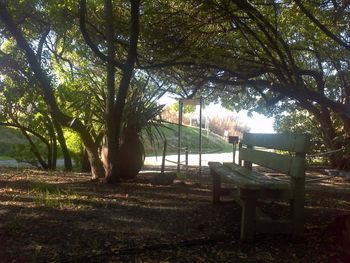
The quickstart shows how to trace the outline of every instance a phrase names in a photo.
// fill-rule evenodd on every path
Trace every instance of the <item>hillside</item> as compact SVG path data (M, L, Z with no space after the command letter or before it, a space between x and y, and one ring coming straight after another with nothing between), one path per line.
M18 130L13 128L3 127L0 126L0 157L3 156L8 156L11 149L14 144L27 144L27 141L22 134Z
M27 144L26 140L18 130L11 128L4 127L0 127L0 157L8 156L11 149L14 144ZM232 146L220 137L212 133L207 134L207 132L203 130L202 133L202 145L203 153L216 152L228 152L232 151ZM198 152L199 144L199 128L193 127L183 126L182 131L182 147L188 146L189 152ZM177 136L178 130L178 126L175 124L166 124L165 127L161 128L162 132L163 132L168 143L168 153L177 153L178 138ZM145 145L146 155L154 155L155 153L154 149L149 141L145 135ZM158 144L156 151L157 155L161 154L163 149L163 139L159 139L157 144Z
M209 132L208 137L206 131L202 130L202 149L203 153L228 152L232 151L232 145L228 143L223 139L219 136L213 133ZM197 153L199 148L199 128L193 127L183 126L182 131L182 147L187 146L190 153L193 152ZM174 124L166 124L164 128L161 129L163 132L167 140L168 148L167 153L177 153L178 137L178 125ZM146 155L154 155L154 151L149 141L145 137L145 145ZM163 141L162 139L158 141L157 153L158 155L162 153L163 145Z

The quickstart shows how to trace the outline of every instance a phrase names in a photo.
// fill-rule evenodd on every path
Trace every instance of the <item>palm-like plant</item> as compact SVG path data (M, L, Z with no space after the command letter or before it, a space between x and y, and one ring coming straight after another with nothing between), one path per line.
M145 151L142 143L146 136L153 146L157 145L160 139L164 139L164 136L162 132L159 128L162 126L166 127L158 117L163 109L164 105L159 105L157 102L164 92L155 91L152 93L146 93L146 84L141 87L136 86L132 89L128 97L123 116L124 118L122 130L122 140L120 148L120 153L118 161L118 165L122 179L131 179L135 177L142 167L145 156Z

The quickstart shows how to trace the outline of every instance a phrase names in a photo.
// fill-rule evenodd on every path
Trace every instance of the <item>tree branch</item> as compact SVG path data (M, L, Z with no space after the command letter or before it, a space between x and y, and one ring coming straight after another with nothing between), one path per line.
M79 5L79 20L80 30L86 43L95 54L98 57L103 61L106 62L111 63L115 66L123 70L126 66L120 62L116 61L115 58L112 59L101 52L98 47L94 44L87 30L86 25L86 12L87 14L86 5L86 0L80 0Z
M309 11L307 10L300 0L294 0L294 1L300 9L316 26L325 34L330 38L341 46L350 51L350 45L345 42L338 37L334 34L324 25Z
M40 39L39 42L36 57L37 55L38 60L41 61L42 55L43 46L45 42L46 38L48 35L50 31L50 28L48 28L43 34Z

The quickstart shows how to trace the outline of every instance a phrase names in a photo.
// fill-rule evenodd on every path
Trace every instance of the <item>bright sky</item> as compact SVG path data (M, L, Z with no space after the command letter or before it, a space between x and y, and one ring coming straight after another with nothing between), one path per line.
M227 110L220 105L211 103L210 105L203 109L203 116L214 116L233 115L238 117L242 124L246 124L250 128L250 132L255 133L275 133L273 126L273 118L268 118L260 114L254 113L250 118L247 114L247 111L242 111L238 113L235 113ZM159 100L160 104L164 104L171 105L177 101L173 99L168 97L164 97ZM196 111L195 115L196 114L200 115Z
M221 105L217 104L211 104L205 108L203 112L205 117L205 115L212 116L219 115L217 116L229 115L233 115L238 117L238 119L243 123L241 124L245 124L250 128L250 132L255 133L275 133L275 132L273 128L273 118L268 118L263 115L256 113L252 113L254 114L250 117L248 116L247 111L241 111L237 113L229 111L222 107Z

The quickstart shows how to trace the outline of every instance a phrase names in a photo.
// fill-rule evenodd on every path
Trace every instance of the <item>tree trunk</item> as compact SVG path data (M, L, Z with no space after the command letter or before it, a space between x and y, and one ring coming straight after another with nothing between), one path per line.
M53 121L57 134L57 138L59 142L61 147L64 160L64 163L65 171L72 171L72 162L71 158L66 142L61 125L56 121L54 119Z
M143 165L145 156L144 146L136 132L130 131L125 135L125 138L120 147L121 154L118 159L118 168L120 175L121 179L133 179L137 176Z
M109 183L116 183L119 181L116 162L116 152L118 151L119 145L118 140L115 135L116 133L116 129L119 120L116 120L114 112L115 106L115 80L116 68L113 62L115 58L115 49L113 17L113 9L111 0L105 0L104 8L105 14L106 34L108 50L107 75L107 93L105 114L106 118L106 128L107 146L108 150L107 159L105 164L106 180Z
M45 118L46 122L44 122L49 134L50 140L50 144L51 146L49 151L48 152L48 158L47 156L48 161L47 162L50 170L56 170L57 156L57 145L56 136L52 121L49 117L47 117Z
M98 153L98 148L97 146L93 148L86 148L89 160L89 162L91 166L92 180L96 180L101 177L98 176L100 175L104 175L105 173L103 166Z
M56 137L53 141L52 139L52 157L51 164L52 170L56 170L57 166L57 160L58 150Z
M22 133L26 138L30 144L31 146L31 150L36 157L39 163L44 170L48 170L49 168L48 164L47 164L41 156L40 153L35 144L27 133L24 129L20 128L20 129ZM51 149L49 149L49 152L51 152Z
M81 171L84 172L90 172L91 170L91 166L89 162L89 159L88 154L85 148L82 153L81 160Z
M131 15L130 42L126 62L121 64L122 76L119 85L117 96L115 100L115 79L116 69L114 32L112 0L105 0L104 4L106 32L107 46L107 57L104 59L107 63L107 87L106 112L106 131L108 152L105 165L107 183L115 183L119 181L120 174L117 165L117 161L121 153L119 148L121 129L123 121L123 112L128 91L133 72L137 54L137 46L139 31L139 1L131 1ZM85 9L85 3L83 0L84 7Z

